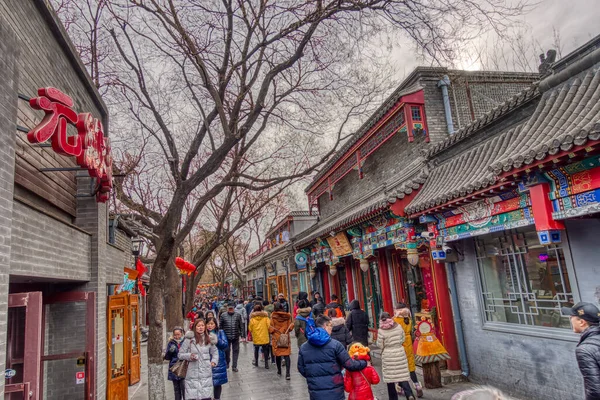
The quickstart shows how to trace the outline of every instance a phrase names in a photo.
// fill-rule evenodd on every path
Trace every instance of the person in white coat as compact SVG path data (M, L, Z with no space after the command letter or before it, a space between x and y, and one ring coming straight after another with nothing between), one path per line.
M411 400L415 400L412 390L409 383L410 374L407 357L404 348L403 343L405 339L405 334L403 328L395 322L387 312L381 313L380 322L376 343L381 351L383 380L387 385L389 400L398 400L398 394L396 388L397 382L401 386L407 399Z
M179 350L178 359L189 361L187 372L185 379L185 400L210 400L213 396L213 389L212 368L218 364L219 360L218 350L215 345L217 341L216 335L208 333L204 319L197 319L192 326L192 331L188 331L182 344Z

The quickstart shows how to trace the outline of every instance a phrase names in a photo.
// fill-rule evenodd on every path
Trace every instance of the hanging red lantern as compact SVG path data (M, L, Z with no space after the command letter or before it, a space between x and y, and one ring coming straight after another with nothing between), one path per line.
M196 272L196 267L192 264L179 257L176 257L175 261L175 265L177 269L178 269L180 274L189 276L193 273Z

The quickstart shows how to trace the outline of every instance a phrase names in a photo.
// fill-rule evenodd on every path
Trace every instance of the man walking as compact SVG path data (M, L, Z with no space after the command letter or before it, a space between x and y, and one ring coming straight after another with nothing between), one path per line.
M317 318L316 322L317 330L308 337L308 341L301 346L299 353L297 366L299 371L307 380L310 400L345 400L344 379L341 372L345 368L350 371L360 371L367 367L367 362L363 360L353 360L340 342L331 339L332 325L330 317L322 315Z
M571 308L565 307L562 308L562 313L570 317L572 327L574 332L582 334L576 349L576 357L580 371L583 376L586 400L600 400L600 311L593 303L580 302Z
M242 317L239 313L235 312L235 306L234 302L230 302L227 307L227 311L222 313L219 319L219 326L226 334L228 341L228 346L225 351L227 367L228 369L231 361L233 372L238 372L237 364L239 355L240 337L243 328Z

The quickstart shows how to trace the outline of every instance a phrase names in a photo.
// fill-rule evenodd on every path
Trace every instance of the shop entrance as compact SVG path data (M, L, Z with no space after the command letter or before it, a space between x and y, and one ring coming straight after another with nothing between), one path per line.
M367 312L369 319L369 327L372 329L377 329L379 317L380 316L382 300L381 299L381 292L378 271L378 262L374 259L369 259L369 268L366 272L362 271L363 289L363 293L365 301L365 309Z
M107 373L108 377L107 400L127 399L129 386L139 382L141 373L140 346L139 313L138 295L126 293L109 296L107 311L107 339L108 343L107 360Z
M95 399L95 359L96 315L95 292L66 292L44 297L41 292L21 293L9 294L8 309L6 372L7 376L5 388L5 399L41 399L43 393L55 393L58 399L73 396L77 398Z

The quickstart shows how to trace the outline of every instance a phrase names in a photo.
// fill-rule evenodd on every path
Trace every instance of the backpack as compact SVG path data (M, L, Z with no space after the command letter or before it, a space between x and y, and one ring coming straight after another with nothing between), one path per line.
M304 321L306 325L304 334L307 339L315 332L316 332L316 327L312 312L311 312L309 316L306 318L300 315L297 315L296 318L297 319Z

